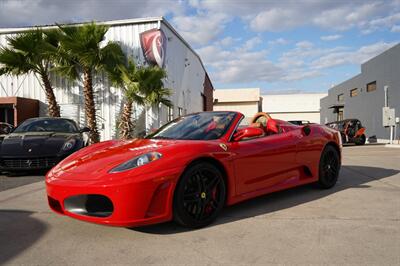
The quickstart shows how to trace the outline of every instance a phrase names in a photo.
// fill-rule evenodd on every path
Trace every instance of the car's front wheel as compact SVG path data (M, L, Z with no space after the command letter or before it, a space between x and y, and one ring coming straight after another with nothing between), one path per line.
M201 162L193 165L188 168L181 177L175 190L173 207L174 213L174 220L183 226L193 228L200 228L208 225L214 221L222 209L225 203L226 192L226 188L223 176L220 170L212 164L205 162Z
M336 183L339 175L340 165L340 156L337 150L333 146L330 145L326 146L321 155L319 166L319 174L318 185L322 188L327 189L333 187Z

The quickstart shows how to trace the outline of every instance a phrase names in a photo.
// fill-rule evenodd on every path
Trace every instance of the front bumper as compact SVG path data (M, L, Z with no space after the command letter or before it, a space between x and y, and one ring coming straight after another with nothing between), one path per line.
M51 171L46 178L46 184L49 206L53 211L84 221L107 225L129 227L140 226L168 221L172 219L172 211L173 193L179 174L178 168L174 170L159 172L138 177L130 176L123 178L113 178L115 174L109 174L108 177L90 181L68 180L68 175L74 175L70 173L63 174L63 179L53 178Z

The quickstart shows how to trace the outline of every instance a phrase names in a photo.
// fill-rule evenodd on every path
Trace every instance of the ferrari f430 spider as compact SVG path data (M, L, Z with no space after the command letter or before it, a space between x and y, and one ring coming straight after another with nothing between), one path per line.
M302 126L294 125L284 121L273 119L266 113L257 113L249 125L243 125L244 115L238 112L218 111L196 113L180 117L168 123L143 139L123 140L111 140L89 146L74 153L55 166L46 176L48 202L53 211L81 220L108 225L131 227L157 223L173 220L186 227L197 228L213 223L224 206L233 204L265 194L309 183L316 183L322 188L331 188L337 181L341 164L341 137L339 132L323 125L313 124Z

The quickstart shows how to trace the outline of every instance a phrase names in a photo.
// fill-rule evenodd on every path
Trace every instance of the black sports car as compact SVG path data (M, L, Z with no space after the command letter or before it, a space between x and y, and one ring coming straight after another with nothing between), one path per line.
M80 130L73 120L62 118L32 118L23 122L9 134L5 136L0 145L0 170L7 171L35 170L38 169L48 169L54 166L60 161L69 155L87 145L84 139L83 132L88 132L89 128L84 128Z

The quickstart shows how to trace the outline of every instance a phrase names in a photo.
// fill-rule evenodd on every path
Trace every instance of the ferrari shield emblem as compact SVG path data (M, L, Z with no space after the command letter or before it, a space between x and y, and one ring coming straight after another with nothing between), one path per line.
M227 151L228 148L227 147L224 143L221 143L219 144L221 148L225 151Z
M166 56L166 50L167 40L166 36L162 30L155 29L151 29L140 34L140 40L143 53L145 58L148 63L154 65L158 65L161 69L164 65L164 63Z

